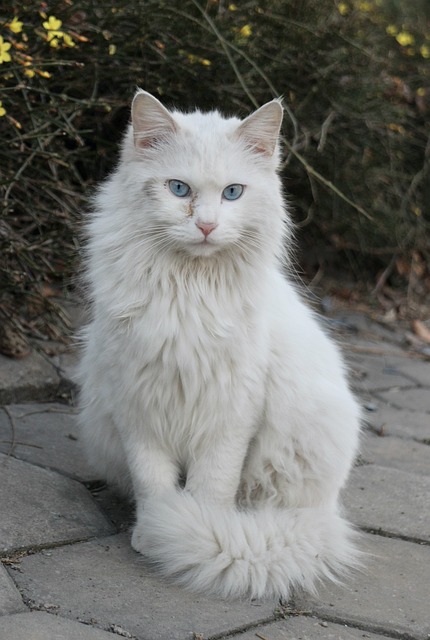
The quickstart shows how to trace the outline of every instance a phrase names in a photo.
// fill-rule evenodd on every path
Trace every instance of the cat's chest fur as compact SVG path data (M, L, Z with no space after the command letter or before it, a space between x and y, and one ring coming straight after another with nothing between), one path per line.
M151 424L174 440L180 445L185 430L198 423L200 435L204 424L210 430L214 416L224 411L233 415L246 407L255 411L262 402L263 382L267 360L267 331L258 287L253 299L248 296L244 285L219 273L206 274L183 271L175 274L165 274L156 281L150 277L147 287L148 295L144 304L119 321L121 338L117 355L134 381L129 401L144 413L152 413Z

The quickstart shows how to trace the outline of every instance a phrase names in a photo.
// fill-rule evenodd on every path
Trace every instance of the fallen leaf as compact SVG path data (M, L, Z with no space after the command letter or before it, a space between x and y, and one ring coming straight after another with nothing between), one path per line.
M430 343L430 330L422 321L418 320L413 320L411 323L412 330L418 338L424 342Z

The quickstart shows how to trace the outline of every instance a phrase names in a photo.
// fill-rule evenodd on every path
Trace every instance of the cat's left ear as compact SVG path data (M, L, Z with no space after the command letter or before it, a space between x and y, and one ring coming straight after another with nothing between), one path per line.
M133 100L131 109L133 130L135 145L138 149L152 146L162 139L177 131L177 125L171 113L163 106L161 102L149 93L143 90L138 90Z
M282 122L283 114L283 108L280 100L277 99L265 104L250 115L241 123L236 131L236 135L246 141L249 146L258 153L268 156L272 156L275 150Z

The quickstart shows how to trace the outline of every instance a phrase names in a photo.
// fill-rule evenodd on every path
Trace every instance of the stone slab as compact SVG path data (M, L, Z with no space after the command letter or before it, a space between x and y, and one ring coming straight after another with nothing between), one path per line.
M141 640L190 640L194 633L201 633L205 637L227 634L251 624L257 625L263 621L273 619L276 602L257 602L229 601L192 594L161 579L148 570L142 557L131 549L129 535L119 534L110 537L42 552L23 558L16 579L24 595L34 601L36 606L48 602L56 607L56 612L61 616L84 621L96 620L97 626L105 629L114 623Z
M90 468L86 462L84 453L81 447L75 409L69 405L57 403L29 404L10 405L6 407L8 413L0 407L0 451L44 467L59 470L65 474L78 479L87 481L96 479L96 475ZM12 426L10 415L13 421Z
M382 342L388 349L398 346L403 349L403 333L398 331L398 325L394 326L387 323L375 320L366 313L347 310L336 310L334 314L334 319L341 324L339 328L346 337L352 339L357 342L369 342L380 347ZM342 325L347 329L342 331Z
M30 548L90 538L97 535L106 535L113 532L113 527L103 515L84 486L73 480L58 474L0 454L0 552L4 553L23 548Z
M406 388L418 383L414 379L407 374L403 369L403 364L404 358L393 357L357 355L347 358L351 373L351 383L354 389L370 393L376 390L384 390L394 388Z
M396 344L395 341L391 342L377 336L365 336L361 334L354 335L351 333L341 338L340 343L345 353L352 356L359 354L365 357L393 358L409 358L408 354L400 344Z
M422 387L417 387L406 389L402 389L398 387L394 387L387 391L378 392L377 396L390 405L403 410L414 411L426 414L430 423L430 388Z
M426 441L430 442L430 415L423 412L402 410L380 401L375 412L371 412L367 411L364 417L365 421L372 429L378 432L382 431L387 435L393 435L405 438L412 438L421 441Z
M394 535L413 538L430 542L430 477L415 474L375 465L362 465L354 469L343 494L342 501L349 517L353 522L361 527Z
M361 457L366 463L389 467L421 475L430 476L430 446L413 440L400 438L393 436L378 435L370 433L366 433L362 435L361 449Z
M3 617L0 621L0 640L22 640L27 637L30 640L114 640L115 636L103 630L84 624L66 619L52 614L41 612L29 612Z
M56 355L50 356L50 361L57 369L61 378L66 384L66 385L72 389L76 386L75 377L77 364L78 364L79 353L77 348L70 347L70 350L60 353Z
M49 359L34 351L27 357L20 359L9 358L0 354L0 404L7 404L21 402L27 400L48 400L59 395L62 391L62 379Z
M406 360L402 363L401 368L402 373L417 381L421 386L425 386L430 387L430 362L411 358Z
M6 616L4 615L27 610L22 600L21 596L11 578L8 574L4 566L0 564L0 616ZM0 630L2 626L2 623L0 619Z
M358 626L398 637L402 634L421 640L427 640L430 633L429 598L430 570L430 547L410 542L370 535L365 535L361 546L369 555L363 570L345 578L342 585L325 584L319 591L318 599L310 597L297 597L295 601L296 608L335 621Z
M254 627L243 633L229 637L229 640L257 640L258 638L268 640L361 640L365 639L370 640L390 640L389 636L383 636L349 626L345 624L339 624L328 622L312 617L299 616L293 615L288 617L287 613L287 618L273 623L256 628Z

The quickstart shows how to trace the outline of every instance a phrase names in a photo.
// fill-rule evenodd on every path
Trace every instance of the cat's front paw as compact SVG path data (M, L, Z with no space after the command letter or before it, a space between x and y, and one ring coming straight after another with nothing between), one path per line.
M143 527L141 524L137 523L134 527L132 534L131 541L131 545L134 550L140 553L144 554L144 544Z

